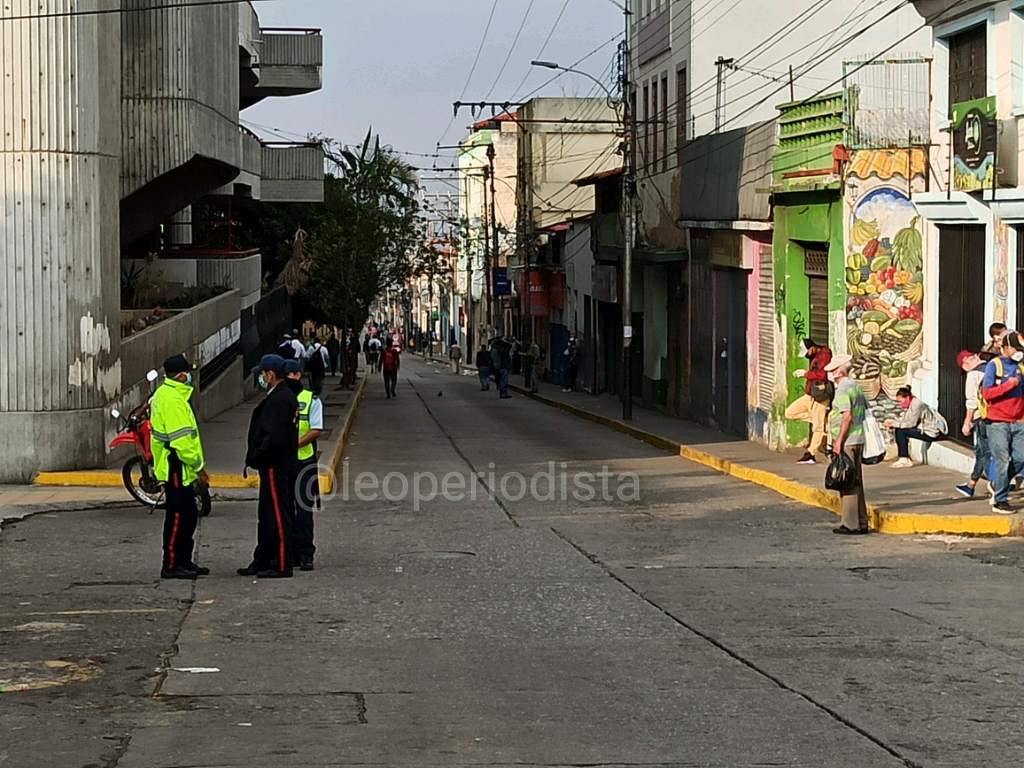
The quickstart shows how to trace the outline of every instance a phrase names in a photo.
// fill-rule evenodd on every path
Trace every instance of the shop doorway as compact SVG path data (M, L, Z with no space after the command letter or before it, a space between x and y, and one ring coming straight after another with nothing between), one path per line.
M938 408L949 424L955 427L963 422L965 412L963 375L956 363L957 353L963 349L979 350L985 339L984 295L985 225L946 225L939 227L938 359L939 381ZM951 428L949 438L968 445L971 439L963 437L958 428Z
M714 298L714 398L713 403L715 420L722 430L747 438L747 363L746 340L747 305L747 272L737 269L714 269L712 275Z

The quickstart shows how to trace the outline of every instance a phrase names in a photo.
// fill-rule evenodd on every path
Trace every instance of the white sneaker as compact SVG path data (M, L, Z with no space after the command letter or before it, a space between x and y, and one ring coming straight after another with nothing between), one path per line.
M892 464L892 468L909 468L914 466L913 462L908 458L900 458Z

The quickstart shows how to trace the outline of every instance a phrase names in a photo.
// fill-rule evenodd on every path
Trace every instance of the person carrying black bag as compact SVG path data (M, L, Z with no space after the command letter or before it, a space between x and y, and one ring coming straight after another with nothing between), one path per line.
M842 525L833 529L833 533L843 535L856 535L869 533L867 512L862 475L862 461L865 442L865 419L868 409L867 399L859 384L849 376L852 360L850 355L838 355L824 368L835 385L835 391L830 418L830 430L833 442L832 453L837 457L843 454L852 462L852 477L846 478L839 489L842 511Z

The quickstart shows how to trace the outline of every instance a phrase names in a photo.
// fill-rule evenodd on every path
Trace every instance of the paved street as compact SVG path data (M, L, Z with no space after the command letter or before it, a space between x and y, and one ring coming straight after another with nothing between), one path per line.
M1022 549L1018 542L831 536L833 518L522 397L502 401L476 383L407 359L396 400L386 400L380 380L371 380L346 457L351 487L357 474L485 472L484 483L500 489L502 478L548 472L547 461L565 462L569 482L608 467L622 499L519 500L515 482L497 502L480 486L463 501L363 500L334 498L318 520L318 569L287 581L259 582L233 575L248 560L256 532L252 502L221 503L202 525L200 559L214 574L195 583L158 581L159 520L131 507L42 513L4 528L0 544L0 683L65 681L54 687L0 694L0 766L138 768L250 766L812 766L1017 766L1024 757ZM633 500L629 473L639 476L639 500Z

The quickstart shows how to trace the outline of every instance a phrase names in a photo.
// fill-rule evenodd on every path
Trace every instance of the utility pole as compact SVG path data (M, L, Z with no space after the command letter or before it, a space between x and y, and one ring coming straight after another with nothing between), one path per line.
M622 401L622 416L625 421L632 420L631 340L633 335L631 302L635 207L634 200L636 191L635 146L635 120L632 114L630 94L631 86L630 11L624 6L625 35L621 49L621 92L624 135L622 148L624 168L622 192L624 245L622 278L622 342L623 346L622 363L623 370Z
M491 268L487 273L488 287L488 309L489 313L488 322L491 326L495 326L494 315L493 272L498 267L499 257L499 237L496 216L495 167L495 150L492 137L492 141L487 147L486 154L489 164L489 169L491 208L492 261Z
M725 70L732 67L734 63L734 58L727 59L719 56L715 63L717 68L716 81L715 131L718 134L722 121L723 94L724 88L724 76Z
M487 200L488 183L490 174L489 167L485 166L483 170L483 180L482 184L483 202L482 218L483 236L482 252L483 258L482 270L483 274L483 280L481 300L483 304L482 323L484 327L484 334L488 332L490 309L489 271L490 221Z

